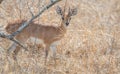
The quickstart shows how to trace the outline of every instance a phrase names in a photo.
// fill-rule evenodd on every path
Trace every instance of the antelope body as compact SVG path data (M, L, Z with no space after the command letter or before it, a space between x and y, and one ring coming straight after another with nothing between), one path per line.
M57 10L56 8L58 14L61 15L61 20L62 18L61 25L57 27L53 26L46 26L39 24L33 23L35 22L30 23L28 27L26 28L19 34L15 37L16 39L23 43L29 39L31 37L33 37L43 40L43 41L45 45L45 55L46 53L45 58L47 59L49 48L50 50L50 46L54 51L53 52L53 57L55 57L56 53L56 44L54 42L61 40L64 36L67 30L67 26L68 26L71 19L71 16L76 15L76 9L69 9L69 10L68 14L64 14L64 13L60 7L58 5ZM22 24L27 21L25 20L19 20L8 24L6 28L6 30L8 33L12 33L16 31L20 26ZM11 51L11 49L14 53L13 57L16 61L16 56L18 53L20 49L20 47L14 43L8 48L8 51Z

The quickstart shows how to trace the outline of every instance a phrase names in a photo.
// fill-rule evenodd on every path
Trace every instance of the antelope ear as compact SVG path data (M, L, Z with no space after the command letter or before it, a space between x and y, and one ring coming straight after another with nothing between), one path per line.
M62 15L63 15L63 11L62 11L61 7L57 6L56 9L57 14Z
M75 9L69 9L69 15L72 16L76 15L77 13L77 8L73 8Z

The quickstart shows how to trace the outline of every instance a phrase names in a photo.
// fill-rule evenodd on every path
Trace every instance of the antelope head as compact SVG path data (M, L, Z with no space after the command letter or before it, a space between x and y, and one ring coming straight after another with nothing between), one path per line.
M64 11L60 8L62 7L57 6L56 10L57 14L61 15L62 23L63 24L66 26L68 26L70 22L71 18L71 16L73 16L77 14L77 8L70 9L70 7L68 13L65 13L65 9Z

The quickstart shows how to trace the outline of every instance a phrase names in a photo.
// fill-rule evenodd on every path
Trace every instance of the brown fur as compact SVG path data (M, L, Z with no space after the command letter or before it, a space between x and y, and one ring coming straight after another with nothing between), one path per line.
M31 37L33 37L41 39L46 43L44 44L50 44L55 41L59 40L63 37L66 32L66 27L65 27L62 25L58 27L52 26L46 26L34 23L33 21L30 25L29 23L29 26L23 30L20 34L16 36L16 40L17 39L21 41L26 40ZM7 27L5 28L7 32L11 34L12 33L16 31L21 25L21 24L25 22L27 20L18 20L13 23L9 23Z

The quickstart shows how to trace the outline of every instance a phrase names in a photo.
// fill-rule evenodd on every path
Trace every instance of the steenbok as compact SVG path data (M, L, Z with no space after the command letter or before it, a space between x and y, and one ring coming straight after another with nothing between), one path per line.
M50 50L51 47L53 51L53 56L55 61L56 51L56 47L57 43L55 42L57 42L63 38L66 33L67 27L69 25L71 18L71 16L73 16L77 14L77 10L76 8L72 9L69 8L69 10L67 14L66 14L58 5L56 9L57 13L57 14L61 15L61 20L62 20L60 24L60 26L46 26L42 24L41 26L41 24L37 24L33 22L29 24L30 25L26 28L19 34L15 37L16 39L23 43L25 43L25 41L27 41L30 37L34 37L39 39L43 41L45 46L45 63L48 55L48 51ZM6 29L7 32L10 33L14 32L19 28L22 23L26 22L26 20L19 20L8 24L5 29ZM13 51L13 56L14 60L18 60L16 58L16 56L18 53L20 49L20 45L19 47L18 45L14 43L8 48L8 52Z

